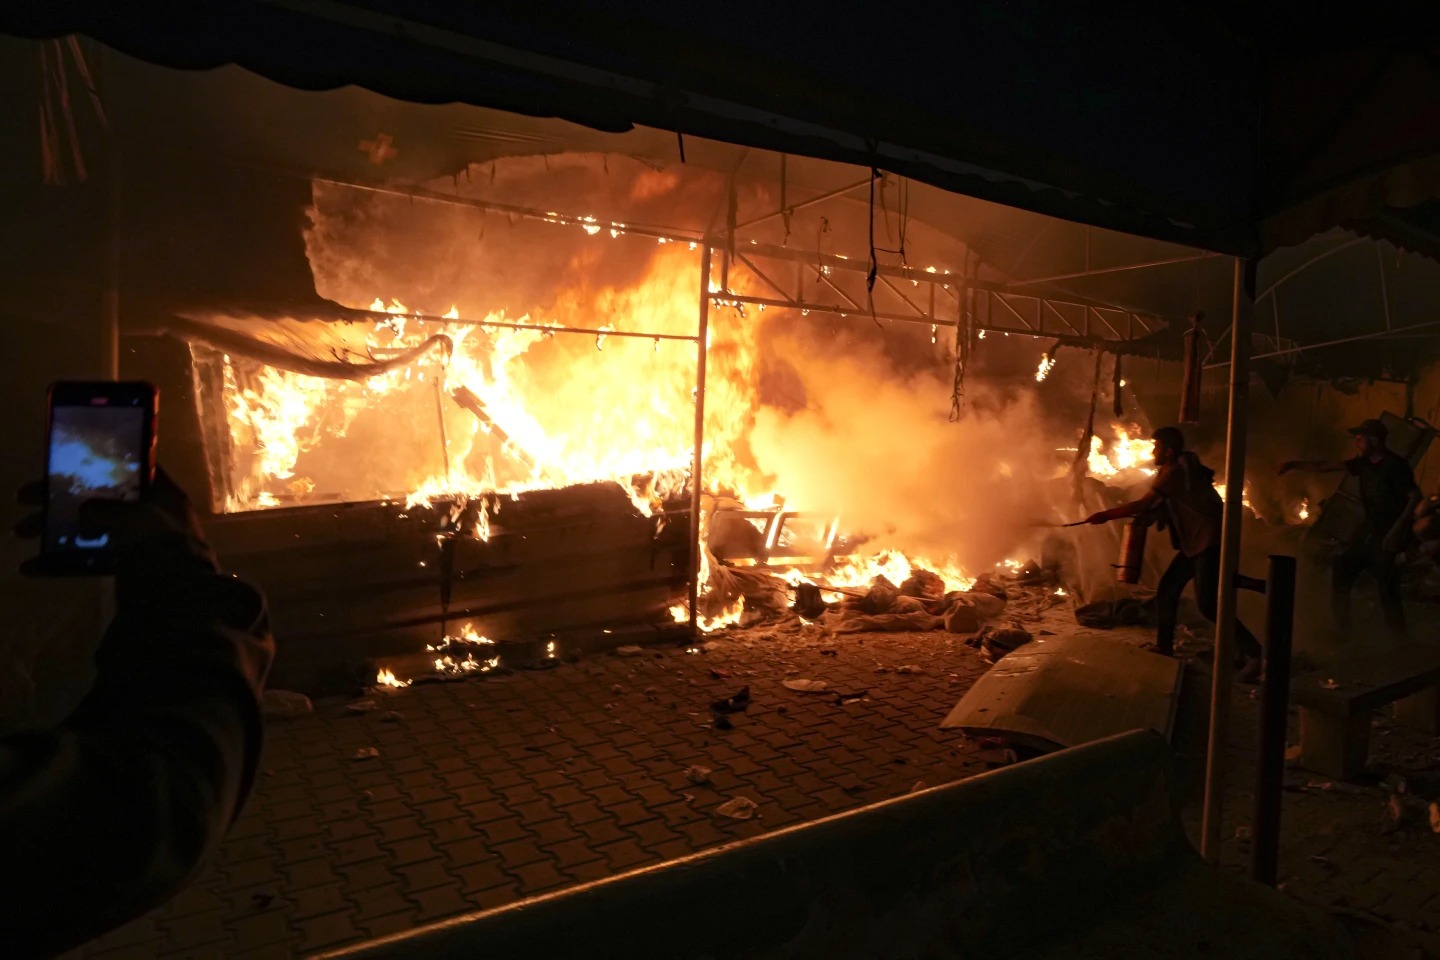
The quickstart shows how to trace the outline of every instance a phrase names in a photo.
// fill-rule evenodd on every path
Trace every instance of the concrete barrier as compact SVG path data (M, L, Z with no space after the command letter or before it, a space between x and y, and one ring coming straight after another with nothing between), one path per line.
M453 958L624 958L628 960L727 960L733 958L1099 957L1162 956L1340 958L1348 955L1338 927L1266 888L1220 875L1199 861L1182 833L1168 745L1154 733L1134 731L963 781L525 902L461 917L322 956L336 960L449 960Z

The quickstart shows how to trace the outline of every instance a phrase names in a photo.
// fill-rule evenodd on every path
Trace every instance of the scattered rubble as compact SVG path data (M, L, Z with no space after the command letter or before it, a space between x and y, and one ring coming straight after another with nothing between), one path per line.
M728 818L738 820L747 820L752 818L758 808L758 803L744 796L738 796L730 799L715 809L717 813Z
M362 761L372 759L376 759L381 755L377 747L363 747L356 750L351 759L354 761Z
M709 782L712 771L710 768L697 765L692 765L687 768L685 772L688 780L692 783L697 784L705 784Z
M747 711L751 701L750 687L746 685L733 695L714 701L710 706L711 712L722 715Z
M619 656L626 657L633 657L642 655L644 651L642 647L635 645L627 645L614 648L614 653Z
M787 679L781 682L784 687L795 692L818 693L826 692L829 686L828 682L823 680L797 679Z

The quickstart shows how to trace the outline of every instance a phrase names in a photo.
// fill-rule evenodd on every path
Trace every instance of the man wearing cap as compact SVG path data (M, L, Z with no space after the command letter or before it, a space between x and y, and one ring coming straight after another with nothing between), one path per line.
M1407 635L1401 592L1401 575L1396 559L1422 497L1409 462L1386 447L1387 429L1379 419L1368 419L1348 431L1355 439L1357 455L1345 461L1289 461L1280 465L1280 475L1297 469L1321 472L1345 472L1357 477L1365 519L1360 533L1335 562L1333 570L1333 606L1338 629L1347 634L1352 632L1350 597L1355 581L1368 570L1376 580L1387 625L1394 638L1404 639Z

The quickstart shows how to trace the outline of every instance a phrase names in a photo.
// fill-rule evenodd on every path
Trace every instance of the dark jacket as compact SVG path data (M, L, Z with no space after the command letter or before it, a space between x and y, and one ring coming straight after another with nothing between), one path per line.
M256 589L219 572L204 547L179 534L147 545L144 583L117 582L117 615L98 652L96 685L75 711L60 727L0 738L0 954L13 958L52 956L109 931L165 902L192 876L232 823L254 784L262 739L260 692L274 653L263 601Z

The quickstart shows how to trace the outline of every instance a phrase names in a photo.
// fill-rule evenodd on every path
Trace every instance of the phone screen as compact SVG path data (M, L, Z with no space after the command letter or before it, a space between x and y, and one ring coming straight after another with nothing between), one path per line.
M48 494L43 550L69 567L96 568L104 566L110 537L102 532L86 538L80 527L80 506L90 499L139 500L149 479L152 401L132 391L114 391L70 398L52 394L48 458Z

